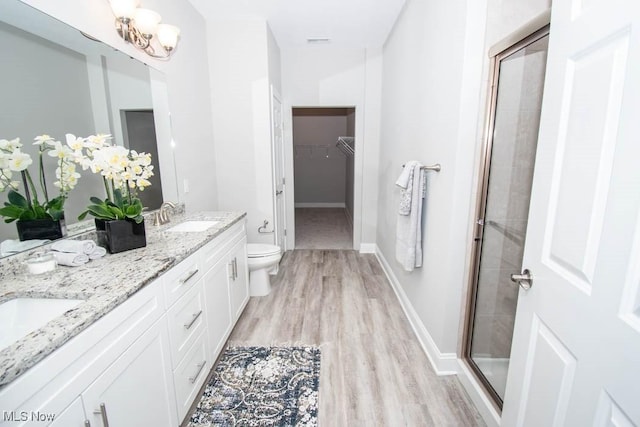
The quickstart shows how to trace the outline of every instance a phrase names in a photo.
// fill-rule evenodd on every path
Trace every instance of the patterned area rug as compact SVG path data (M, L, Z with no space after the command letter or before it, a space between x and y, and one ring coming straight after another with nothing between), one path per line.
M320 365L320 350L312 347L240 347L227 349L217 366L191 419L188 427L231 426L317 426L318 397Z

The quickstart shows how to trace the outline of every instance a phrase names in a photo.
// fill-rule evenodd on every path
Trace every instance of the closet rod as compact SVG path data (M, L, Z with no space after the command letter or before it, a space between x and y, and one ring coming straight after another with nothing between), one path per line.
M421 169L426 170L434 171L436 172L440 172L441 170L441 165L438 163L433 165L427 166L422 166ZM402 167L404 168L405 166L403 163Z

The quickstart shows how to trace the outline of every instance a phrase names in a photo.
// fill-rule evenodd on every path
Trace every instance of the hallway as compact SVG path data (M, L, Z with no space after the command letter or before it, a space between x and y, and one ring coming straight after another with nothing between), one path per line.
M350 250L296 250L285 253L278 276L272 277L273 290L269 296L252 298L230 337L228 346L250 345L259 346L298 344L319 346L322 352L319 412L319 426L483 426L484 423L455 376L437 376L420 346L384 273L375 257Z

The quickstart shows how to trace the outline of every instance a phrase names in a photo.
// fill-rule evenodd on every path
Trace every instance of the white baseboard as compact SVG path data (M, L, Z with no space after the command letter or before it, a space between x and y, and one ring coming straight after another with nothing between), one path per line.
M360 246L359 252L363 254L375 254L376 252L377 245L374 243L361 243Z
M345 203L325 203L319 202L321 203L295 203L295 207L298 208L346 208L346 207Z
M408 319L417 338L431 363L434 370L438 375L453 375L458 373L459 366L456 353L441 353L436 344L416 312L398 280L387 261L384 257L379 248L375 244L375 254L392 286L393 289Z
M458 360L458 378L472 401L488 427L498 427L500 424L501 416L497 411L488 397L463 360Z

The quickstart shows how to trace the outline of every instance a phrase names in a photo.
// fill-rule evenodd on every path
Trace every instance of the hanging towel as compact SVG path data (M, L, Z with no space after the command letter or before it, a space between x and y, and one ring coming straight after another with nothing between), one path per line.
M51 249L54 251L71 253L84 254L88 255L92 253L96 248L96 244L91 240L60 240L51 245Z
M414 270L414 268L422 266L422 238L421 233L422 223L422 200L424 196L425 188L425 173L420 162L416 162L417 164L413 165L412 170L411 186L407 185L407 191L410 192L410 211L408 215L400 213L397 220L396 241L396 260L401 263L404 269L409 272ZM410 167L408 162L405 168Z
M68 252L62 252L52 251L58 265L62 265L72 267L76 267L81 266L87 263L89 259L88 255L82 253Z
M411 208L412 190L414 174L414 168L421 164L417 161L410 161L405 164L402 172L396 182L396 185L402 188L399 212L400 215L409 215Z

